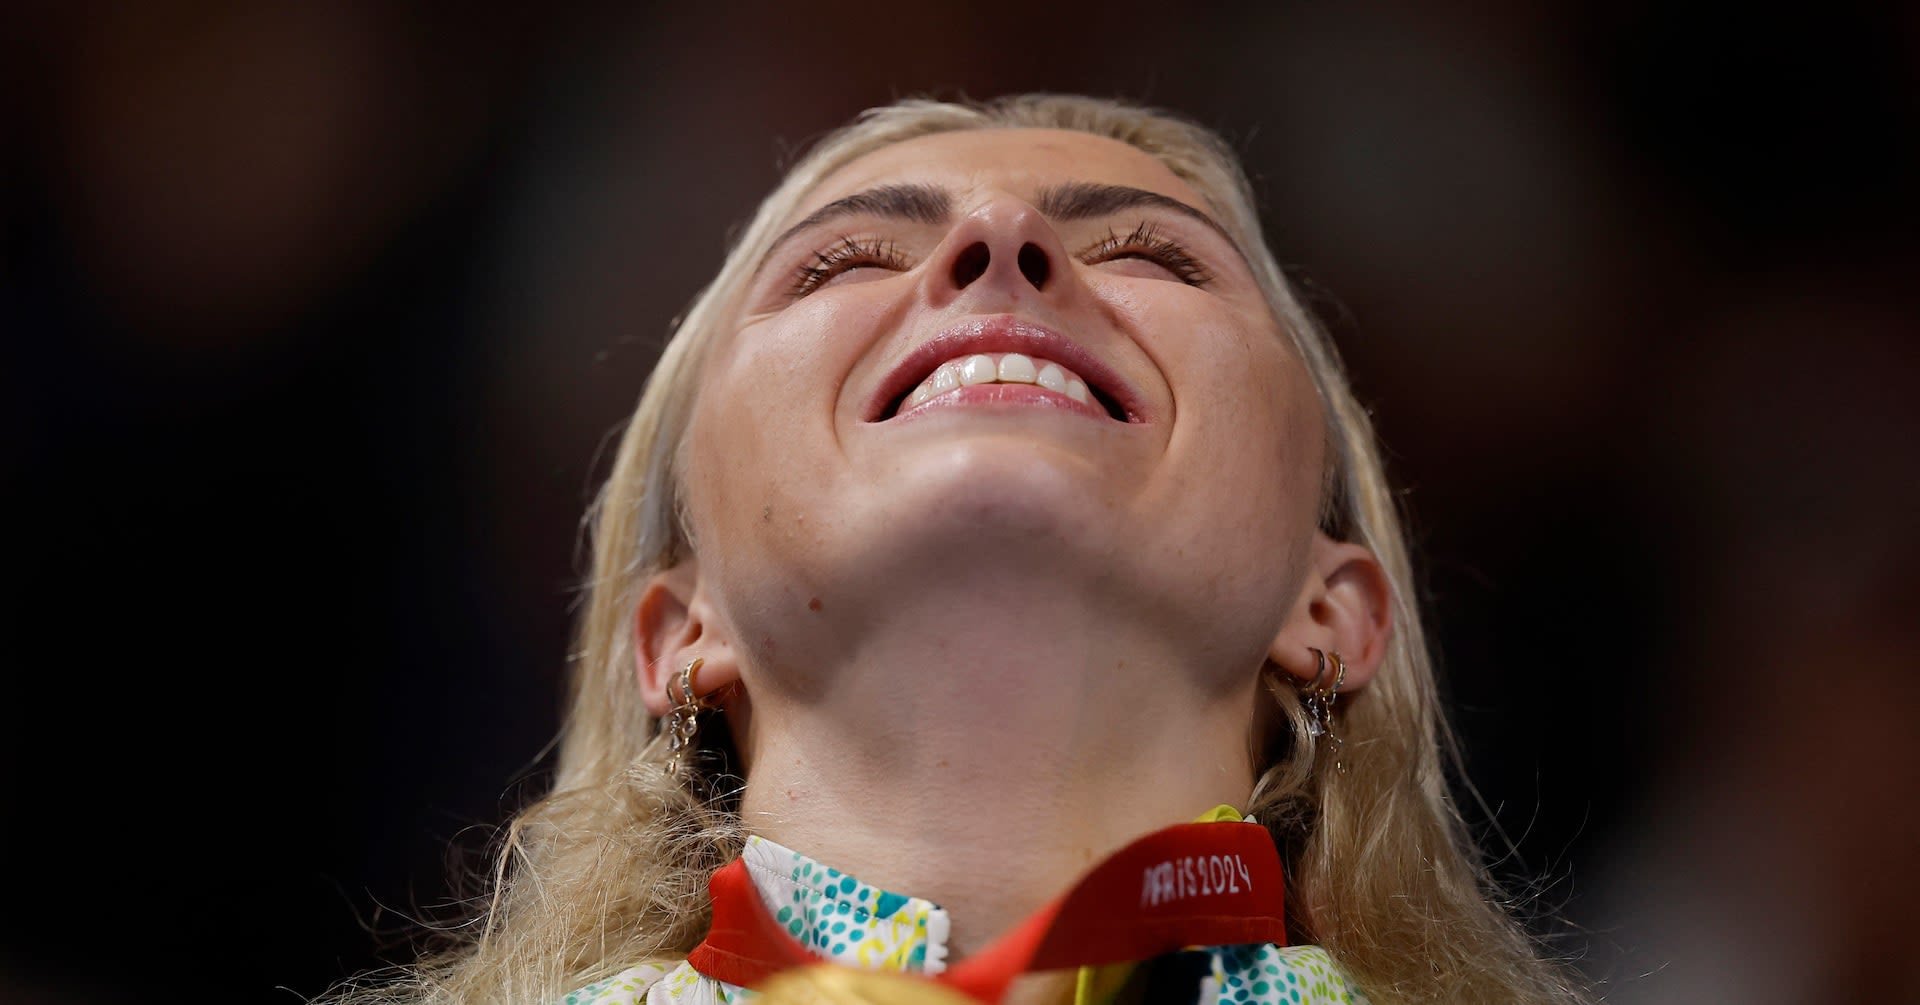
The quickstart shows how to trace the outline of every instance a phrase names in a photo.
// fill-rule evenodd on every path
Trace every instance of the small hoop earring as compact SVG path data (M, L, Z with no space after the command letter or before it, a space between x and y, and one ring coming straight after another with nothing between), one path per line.
M1327 655L1317 648L1308 647L1309 651L1314 654L1317 662L1316 674L1310 682L1298 686L1309 714L1309 733L1317 738L1326 732L1325 710L1316 700L1321 683L1325 679L1327 671Z
M662 722L661 729L669 737L670 753L666 769L669 775L677 776L681 774L683 755L693 746L698 727L698 713L709 707L695 691L694 676L704 664L703 658L695 658L682 668L677 679L679 695L667 719Z
M1341 755L1344 743L1334 730L1333 709L1340 689L1344 682L1345 666L1342 658L1337 652L1323 652L1317 648L1307 647L1316 657L1318 668L1313 681L1301 687L1303 703L1308 714L1310 735L1317 739L1324 739L1333 753L1336 770L1344 773L1346 769ZM1333 681L1324 687L1320 683L1326 678L1329 660L1333 668Z

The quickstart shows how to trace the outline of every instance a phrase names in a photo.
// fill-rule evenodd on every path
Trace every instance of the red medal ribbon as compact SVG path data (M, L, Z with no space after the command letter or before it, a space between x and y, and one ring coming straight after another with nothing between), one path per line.
M1138 961L1196 946L1266 943L1285 945L1283 875L1275 846L1265 828L1253 824L1201 823L1174 825L1136 840L1106 858L1069 889L988 946L929 979L985 1002L997 1002L1015 977L1030 972ZM713 924L706 939L689 954L688 961L702 975L738 986L757 987L784 969L826 962L795 938L769 912L754 887L743 862L737 859L712 875Z

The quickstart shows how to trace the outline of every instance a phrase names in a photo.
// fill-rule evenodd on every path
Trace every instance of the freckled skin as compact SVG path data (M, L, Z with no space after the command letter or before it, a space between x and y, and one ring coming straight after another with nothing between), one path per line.
M685 503L698 563L698 651L726 647L755 709L741 749L751 765L741 811L757 833L825 860L859 863L862 879L951 905L955 953L963 954L1049 894L1076 863L1149 830L1246 797L1253 783L1246 753L1259 668L1306 582L1314 543L1324 431L1313 384L1236 249L1206 225L1168 210L1151 221L1205 263L1212 280L1198 287L1145 258L1096 260L1087 250L1144 222L1137 209L1099 220L1051 221L1035 208L1043 187L1082 182L1144 189L1207 210L1196 191L1151 157L1114 140L1046 130L985 130L905 140L847 164L806 196L781 229L835 200L883 184L932 184L953 193L953 214L941 223L849 218L776 252L749 288L707 362L688 435ZM1093 355L1129 386L1151 421L1130 423L1057 409L947 407L908 422L869 422L872 403L896 364L939 332L981 316L1010 316L1051 328ZM809 253L847 234L891 241L898 263L852 269L797 300L786 295ZM1037 285L1016 264L1020 254L1045 256L1047 280ZM990 251L984 272L953 267L982 245ZM938 855L921 847L928 834L952 836Z
M845 230L892 239L912 261L908 270L857 269L796 302L782 296L794 263L805 262L807 242L767 266L740 309L737 332L719 346L696 409L688 487L697 540L726 540L724 554L703 556L723 602L765 612L773 595L791 590L851 611L883 605L918 578L956 575L955 564L976 557L1001 569L1012 552L1056 568L1081 568L1086 585L1139 616L1206 622L1211 635L1233 621L1249 642L1271 637L1312 529L1323 435L1317 401L1303 367L1234 248L1202 225L1155 220L1204 258L1214 280L1192 288L1144 260L1078 263L1076 250L1136 222L1134 217L1040 225L1056 276L1043 291L984 280L956 293L942 265L963 224L1009 227L1043 185L1083 180L1145 188L1205 209L1199 194L1153 158L1112 140L1041 130L993 130L926 137L880 150L840 170L806 199L794 216L875 184L914 182L950 188L959 199L954 221L944 225L846 223ZM1161 423L1111 428L1044 415L1002 422L918 422L898 428L859 421L868 395L901 351L962 318L1005 312L1043 322L1093 351L1150 401ZM776 375L781 394L755 393Z

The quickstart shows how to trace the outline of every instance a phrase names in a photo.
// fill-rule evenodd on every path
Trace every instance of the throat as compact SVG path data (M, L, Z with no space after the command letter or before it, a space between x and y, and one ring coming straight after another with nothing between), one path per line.
M967 721L963 703L888 720L887 725L861 724L816 706L769 718L782 724L759 735L741 810L747 830L875 887L929 901L946 910L949 960L964 959L1018 924L1116 849L1153 830L1192 819L1223 803L1243 810L1253 779L1247 748L1246 705L1153 710L1150 716L1091 701L1049 703L1039 699L1012 703L986 721Z

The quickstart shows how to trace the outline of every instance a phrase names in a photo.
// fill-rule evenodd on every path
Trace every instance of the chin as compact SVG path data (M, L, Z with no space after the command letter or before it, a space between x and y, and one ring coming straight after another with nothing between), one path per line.
M871 519L865 524L879 533L874 542L942 566L974 559L1027 563L1042 557L1060 558L1087 551L1111 557L1122 532L1113 516L1125 503L1117 496L1138 482L1080 452L1055 444L1014 437L971 437L918 450L911 458L892 467L883 487L869 497Z

